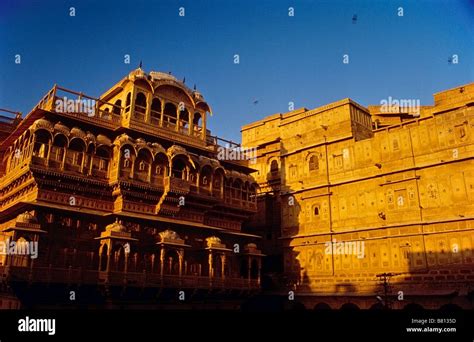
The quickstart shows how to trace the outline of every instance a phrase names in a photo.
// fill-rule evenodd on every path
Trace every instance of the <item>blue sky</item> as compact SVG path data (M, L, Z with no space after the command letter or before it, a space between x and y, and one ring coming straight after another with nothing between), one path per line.
M54 83L97 97L142 62L145 70L171 71L179 80L186 76L186 84L191 87L195 84L212 107L214 115L208 124L213 133L239 142L241 126L274 113L288 111L288 102L294 102L296 107L312 108L348 97L366 106L388 98L420 99L422 104L431 104L434 92L474 81L474 0L424 1L362 1L198 0L114 1L70 0L64 1L0 0L0 107L28 112ZM458 54L459 64L448 64L448 57ZM124 64L124 54L131 55L131 64ZM178 16L179 7L185 7L185 17ZM21 64L15 64L15 54L21 54ZM69 15L69 7L75 7L75 18ZM349 64L343 64L343 54L349 55ZM239 54L240 64L234 64L234 54ZM294 7L294 17L288 15L288 7ZM403 18L397 15L398 7L403 7ZM357 14L356 24L351 20Z

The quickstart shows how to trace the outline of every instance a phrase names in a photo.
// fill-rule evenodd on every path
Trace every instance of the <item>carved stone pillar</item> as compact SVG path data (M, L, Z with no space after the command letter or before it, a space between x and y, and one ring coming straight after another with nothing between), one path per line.
M176 122L175 131L180 132L180 108L179 104L178 104L176 112Z
M163 127L164 114L165 104L164 99L163 102L160 98L161 106L161 110L160 123L160 127Z
M193 124L194 116L193 112L195 111L191 111L188 116L189 120L188 125L188 134L191 136L195 135L193 133L194 126Z
M211 280L214 276L213 261L213 257L212 252L213 251L209 250L209 255L208 259L209 267L209 278L211 278Z
M146 123L149 123L150 121L151 112L151 108L153 97L152 98L153 94L151 93L147 93L146 97L147 103L146 109L145 118L144 117Z
M201 137L203 141L206 141L206 119L207 113L203 113L205 114L202 117L202 123L203 121L202 128L202 137Z
M179 262L179 276L181 277L183 272L183 268L184 254L184 250L180 250L179 252L178 250Z
M257 279L259 286L261 282L261 276L262 260L260 256L258 259L258 275Z
M221 256L221 275L222 279L225 279L225 274L226 260L226 256L227 255L223 254Z
M252 260L251 256L248 256L248 279L249 283L251 279L251 268Z
M160 273L161 277L163 277L164 271L164 267L165 251L164 246L161 247L160 256Z
M124 272L127 273L128 269L128 263L129 257L129 253L124 252Z
M108 246L107 251L107 259L106 268L106 272L109 272L110 270L111 253L112 248Z

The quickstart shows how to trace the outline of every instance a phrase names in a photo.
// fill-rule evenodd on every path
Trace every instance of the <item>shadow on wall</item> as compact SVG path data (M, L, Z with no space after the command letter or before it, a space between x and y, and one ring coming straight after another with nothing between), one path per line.
M472 261L472 250L466 248L455 252L444 251L435 253L427 251L426 259L424 253L412 252L405 253L401 257L406 258L406 270L396 269L385 269L374 270L379 275L386 275L378 277L377 285L373 289L373 304L365 307L372 310L400 309L408 311L415 311L427 309L437 309L445 311L454 311L474 308L474 269ZM343 282L335 284L335 294L339 295L345 293L352 294L358 291L356 283L348 283ZM322 301L314 305L313 310L348 309L358 307L356 303L346 303L336 307Z
M474 252L471 247L472 238L467 237L469 241L459 244L459 253L439 246L440 238L436 240L436 246L430 246L427 239L427 253L414 252L410 244L416 242L415 238L404 241L402 237L394 236L392 240L401 246L396 252L399 262L398 266L392 258L382 267L382 251L378 249L374 252L380 260L376 263L368 262L366 267L351 271L350 269L336 270L336 276L326 278L331 282L337 279L338 273L346 273L345 277L333 283L334 294L340 296L347 295L347 302L336 301L316 303L311 309L356 309L354 308L386 309L391 307L399 309L414 310L421 308L438 308L449 309L473 307L474 272L473 257ZM276 176L280 180L282 237L304 236L305 232L299 224L299 218L305 205L304 199L300 201L295 190L301 187L293 185L301 183L297 173L301 167L292 161L288 158L282 158L280 168L266 174L269 184ZM285 306L291 309L302 309L303 305L298 300L298 293L311 291L308 273L312 274L319 267L313 267L312 263L321 263L320 256L315 255L302 262L300 252L290 245L291 239L282 239L284 252L283 267L285 272L273 281L279 285L280 293L291 295L290 291L294 292L295 300ZM381 273L397 274L389 279L389 285L386 290L376 275ZM361 286L364 282L369 293L363 304L357 305L363 301L357 298ZM351 276L351 272L356 273L366 273L364 281ZM398 302L398 291L403 291L405 295L402 304ZM286 155L289 151L281 145L281 154ZM326 177L324 170L319 176ZM327 238L331 241L329 232Z

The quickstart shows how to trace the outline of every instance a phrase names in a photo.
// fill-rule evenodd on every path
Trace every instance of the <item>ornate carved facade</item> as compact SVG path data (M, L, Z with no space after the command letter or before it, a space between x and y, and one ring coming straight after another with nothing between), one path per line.
M37 242L39 254L36 259L5 253L0 256L0 271L3 275L3 289L9 289L9 296L15 296L32 305L36 303L24 290L28 284L35 286L40 297L42 286L62 286L94 289L103 298L109 298L120 287L122 298L133 297L138 289L154 298L167 289L190 291L189 296L216 291L240 295L258 291L260 282L261 253L256 247L260 240L258 236L242 232L241 223L256 212L256 182L248 175L252 171L243 162L217 159L218 141L205 127L211 110L201 94L188 88L171 75L158 72L146 73L139 67L97 99L55 86L25 118L3 124L5 133L0 146L1 165L0 192L0 242L24 240ZM59 291L56 296L66 302L67 293Z
M338 308L349 302L363 308L385 305L400 309L414 302L427 308L436 308L449 304L472 308L474 279L474 83L434 94L434 105L418 108L419 116L401 110L386 112L379 106L363 107L348 98L310 111L304 108L283 114L276 114L243 127L242 142L244 147L258 147L257 172L253 174L260 186L257 215L251 225L271 242L263 252L278 255L278 242L282 241L287 290L295 290L295 295L307 308L324 307ZM361 253L353 253L345 247L360 247ZM281 212L280 223L270 213Z

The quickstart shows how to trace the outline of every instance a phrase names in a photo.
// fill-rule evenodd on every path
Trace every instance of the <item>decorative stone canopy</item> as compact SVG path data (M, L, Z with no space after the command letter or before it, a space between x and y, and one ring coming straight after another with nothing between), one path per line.
M170 73L168 73L157 71L151 71L147 74L141 67L130 72L126 78L130 81L143 80L149 84L151 88L156 90L159 87L163 85L168 85L176 87L180 89L185 92L192 102L193 106L202 108L212 113L212 112L209 106L204 100L203 95L199 92L196 89L192 90Z
M66 136L69 136L70 132L69 128L61 122L59 120L54 126L54 130L63 134Z
M216 236L212 236L207 238L206 239L206 243L207 247L204 249L212 250L231 251L230 249L226 248L226 245L222 243L220 238Z
M39 129L45 129L49 131L53 131L53 124L49 121L44 118L39 118L41 119L36 120L31 127L31 131L35 131Z
M115 222L106 226L106 231L123 232L127 232L127 231L126 227L122 224L122 222L118 220L118 217Z
M128 232L127 229L118 218L117 218L115 222L106 226L105 231L101 233L100 237L94 238L99 240L104 239L126 240L129 241L137 241L137 239L133 238L131 232Z
M37 218L28 211L25 211L25 212L18 215L14 227L9 227L4 229L3 232L18 231L38 233L47 233L46 231L42 230L40 225L38 222Z
M30 213L31 212L26 211L23 213L18 215L16 221L17 224L37 224L38 222L35 216Z
M162 72L154 71L150 71L149 74L151 78L153 81L164 80L168 80L179 81L173 75Z
M185 240L183 239L174 231L168 229L164 231L159 233L159 237L160 241L156 244L161 245L171 245L185 247L192 247L186 244L185 245Z
M256 244L254 243L248 243L244 248L244 253L242 254L249 255L259 256L263 256L265 255L260 252L262 251L258 249Z
M102 145L111 146L112 144L111 140L106 136L102 134L99 134L97 137L97 143L98 145Z
M137 68L129 73L128 78L131 80L133 80L137 78L145 78L146 76L146 74L142 68Z
M86 140L88 143L92 143L95 144L96 142L96 138L91 132L87 131L86 136Z
M81 129L77 127L73 127L70 132L71 136L74 137L80 138L84 140L86 140L86 133L81 130Z

